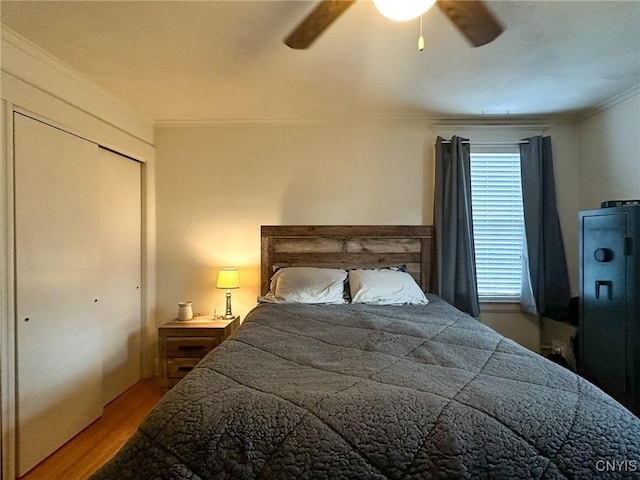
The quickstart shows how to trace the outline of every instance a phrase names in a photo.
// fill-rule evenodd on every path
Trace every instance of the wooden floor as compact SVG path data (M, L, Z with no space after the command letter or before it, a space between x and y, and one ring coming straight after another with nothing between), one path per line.
M136 430L141 421L162 396L157 377L140 381L105 407L103 416L97 420L20 479L27 480L75 480L86 479L114 455L125 442Z

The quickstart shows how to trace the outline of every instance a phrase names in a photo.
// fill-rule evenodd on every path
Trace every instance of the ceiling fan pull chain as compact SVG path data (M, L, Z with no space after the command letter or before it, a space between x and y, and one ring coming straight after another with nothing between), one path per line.
M425 44L423 34L422 15L420 15L419 20L420 29L420 33L418 41L418 49L419 51L423 51Z

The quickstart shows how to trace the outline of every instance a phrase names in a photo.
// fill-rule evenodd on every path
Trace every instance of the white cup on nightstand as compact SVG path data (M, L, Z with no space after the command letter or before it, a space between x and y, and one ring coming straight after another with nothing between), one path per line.
M192 302L178 302L178 320L184 321L192 319L193 317Z

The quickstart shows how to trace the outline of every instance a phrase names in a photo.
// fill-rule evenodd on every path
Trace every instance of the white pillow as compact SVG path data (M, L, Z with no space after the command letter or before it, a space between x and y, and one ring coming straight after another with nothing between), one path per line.
M377 270L350 270L349 275L349 281L352 303L363 303L380 305L397 304L428 304L427 298L412 276L408 273L389 269L379 269Z
M305 267L289 267L280 269L274 274L271 280L269 293L263 297L259 297L259 301L274 303L345 303L343 298L344 284L347 277L347 271L340 269Z

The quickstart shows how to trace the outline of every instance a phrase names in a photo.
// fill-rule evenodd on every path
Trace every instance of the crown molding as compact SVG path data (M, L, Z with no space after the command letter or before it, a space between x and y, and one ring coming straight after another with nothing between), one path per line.
M428 128L440 129L447 128L498 128L502 127L526 129L535 128L544 128L554 124L576 124L576 116L563 114L561 115L522 116L509 115L497 116L449 116L435 115L413 116L375 117L359 117L282 119L235 119L157 120L153 123L156 128L171 128L234 127L289 127L331 125L359 122L383 123L388 122L408 122L423 123Z
M640 84L639 84L623 92L596 106L588 110L578 117L578 121L581 122L587 119L605 111L615 106L616 105L636 96L640 95Z
M3 72L37 89L90 115L147 143L152 144L153 121L97 85L93 81L45 50L4 25L0 25L0 40L2 44L0 68Z
M380 122L429 122L428 117L360 117L353 116L349 117L338 117L287 119L280 119L276 118L270 119L209 119L187 120L156 120L154 126L158 128L205 127L299 127L314 126L347 124L355 122L369 122L373 123Z
M187 120L172 119L168 120L156 120L153 127L160 128L179 128L226 127L279 127L286 126L290 127L299 126L313 126L332 123L336 122L322 119L315 120L307 119L197 119Z
M559 114L557 115L532 115L522 116L506 115L498 116L442 117L434 119L433 128L441 129L448 128L470 128L479 129L483 128L492 129L503 127L517 129L545 128L551 125L560 124L576 124L576 116L572 114Z

